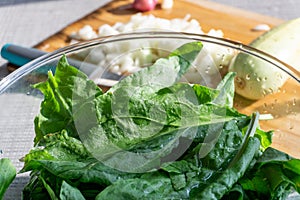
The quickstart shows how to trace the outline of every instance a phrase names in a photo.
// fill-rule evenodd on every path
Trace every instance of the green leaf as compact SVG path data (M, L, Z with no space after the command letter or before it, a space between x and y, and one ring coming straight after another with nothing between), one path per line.
M50 199L49 195L47 191L44 186L43 182L39 178L39 173L35 172L33 172L32 171L30 180L24 188L22 192L22 199Z
M266 178L267 178L269 184L269 188L271 192L271 197L275 199L280 199L277 197L281 197L283 200L285 196L288 190L289 194L291 192L287 189L293 185L293 183L284 173L279 165L266 165L262 168L261 169L262 173L264 173Z
M237 152L237 150L240 146L241 145L243 140L243 136L241 132L236 124L235 119L224 124L217 124L213 126L213 128L209 127L211 128L207 132L211 134L211 136L206 136L212 138L216 138L210 142L214 148L210 150L210 151L202 160L203 165L208 168L210 169L219 170L223 168L226 168L233 157ZM203 150L199 149L199 154L204 154ZM217 134L215 135L213 137L213 134Z
M257 129L255 135L253 135L259 139L261 144L262 150L264 150L269 147L272 143L272 141L273 131L264 131L260 129Z
M63 56L60 60L57 66L56 71L54 77L51 71L48 72L48 81L34 85L34 87L40 90L44 95L44 99L41 105L41 110L39 115L35 119L35 128L36 134L35 143L39 142L43 136L49 133L53 133L61 131L62 129L66 129L70 133L75 134L72 136L77 136L77 132L74 125L74 121L72 117L73 113L73 107L79 106L84 102L88 101L102 94L102 91L95 85L93 81L87 79L87 77L84 73L73 67L69 65L65 56Z
M167 172L172 173L180 174L185 173L190 171L192 166L191 167L191 163L186 160L179 160L181 161L176 161L168 163L164 163L161 167L161 169Z
M262 165L263 165L270 162L283 162L288 161L293 159L292 157L285 153L271 147L270 147L266 149L261 157L257 160L257 164Z
M171 181L166 175L159 173L150 173L145 175L138 179L133 179L123 180L119 181L103 190L96 198L96 200L108 199L113 200L125 200L129 199L133 200L148 199L187 199L187 193L174 191L172 186Z
M295 173L300 176L300 160L298 159L292 159L284 163L284 166L283 164L284 169L287 169ZM300 188L300 185L299 186Z
M222 197L222 200L233 200L231 199L240 200L248 200L248 198L245 193L243 189L240 185L237 184L232 188L231 189L227 194Z
M286 154L275 149L269 147L264 151L263 155L259 157L256 163L252 169L248 172L247 172L246 176L241 179L240 182L243 187L245 191L251 191L252 195L255 192L257 197L271 198L276 199L285 199L285 197L292 193L293 189L299 192L300 178L299 172L300 166L300 159L295 159Z
M81 194L80 190L79 190L76 188L68 184L67 182L63 181L62 184L60 194L59 196L61 200L69 200L73 199L80 200L85 200L84 196Z
M203 104L206 103L211 102L219 95L220 91L218 90L209 88L201 85L196 84L192 86L194 87L193 88L197 97L198 101L199 104Z
M53 190L50 185L46 182L42 176L39 176L39 178L43 184L44 187L47 191L51 199L52 200L58 200L58 198Z
M169 58L172 57L178 57L179 59L180 70L178 74L178 79L184 74L187 72L190 66L197 56L199 52L203 47L203 44L200 42L192 42L183 45L172 52L169 56Z
M130 101L123 98L124 91L115 91L114 95L120 94L119 100L112 102L113 111L112 116L107 117L107 123L100 123L97 127L81 132L90 132L81 138L83 143L92 154L100 160L104 160L114 154L121 151L127 151L137 144L168 134L172 131L179 134L181 130L202 125L219 123L228 121L242 116L234 110L214 104L208 104L195 105L194 102L198 100L192 101L188 101L183 94L179 96L180 92L172 92L173 88L171 86L169 93L159 91L159 92L152 95L140 97L131 97ZM192 89L189 85L185 85L187 88ZM97 104L101 107L102 104ZM104 110L100 108L97 110Z
M247 173L244 177L243 176L239 182L242 186L244 190L248 191L252 191L258 194L257 195L257 196L266 195L269 193L269 184L263 173L260 171L259 171L253 176Z
M217 91L218 90L221 92L213 102L220 105L231 107L233 107L233 101L235 92L234 79L236 75L236 73L232 72L228 72L222 80L217 87Z
M39 165L37 169L41 168L46 170L56 177L59 177L65 180L72 180L72 182L83 183L97 183L98 185L107 186L120 179L124 179L138 177L142 174L133 174L127 173L110 168L104 165L100 162L92 158L84 161L75 161L53 160L36 160L35 162Z
M12 183L16 176L16 170L11 161L7 158L3 158L1 159L0 160L0 199L2 199L7 189L11 183Z
M244 174L248 168L257 151L259 148L259 142L257 138L250 137L247 145L239 161L238 161L231 167L221 172L220 173L215 179L214 177L214 182L208 184L203 186L203 185L193 189L192 190L190 194L190 198L193 199L220 199L226 192L230 190L233 186Z
M86 159L91 156L87 151L83 145L80 140L72 137L69 137L67 132L64 129L62 132L54 134L50 134L43 137L43 148L37 147L32 148L28 154L24 157L25 164L21 171L24 172L39 168L40 164L39 165L38 160L58 160L73 161Z

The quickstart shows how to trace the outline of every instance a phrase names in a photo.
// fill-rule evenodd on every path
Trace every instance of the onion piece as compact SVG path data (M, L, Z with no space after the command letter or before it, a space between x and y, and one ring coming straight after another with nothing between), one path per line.
M152 10L156 7L157 1L158 0L134 0L133 4L132 5L134 9L138 10L143 12Z

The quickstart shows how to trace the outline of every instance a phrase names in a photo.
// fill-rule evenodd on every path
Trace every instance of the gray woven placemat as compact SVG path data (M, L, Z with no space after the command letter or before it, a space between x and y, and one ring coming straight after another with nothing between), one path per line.
M23 162L20 162L20 158L21 158L31 149L33 145L34 131L34 117L38 114L41 100L40 98L36 98L25 94L5 94L0 96L0 103L1 107L0 112L0 149L1 151L0 158L6 157L11 159L18 172L23 166ZM4 199L21 199L21 192L29 179L28 173L24 174L18 174L16 178L7 192Z

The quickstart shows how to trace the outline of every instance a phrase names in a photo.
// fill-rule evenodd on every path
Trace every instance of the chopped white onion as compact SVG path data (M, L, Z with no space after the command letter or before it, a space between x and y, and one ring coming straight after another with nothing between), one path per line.
M87 53L80 53L81 58L91 63L100 65L103 67L108 68L111 72L119 74L130 73L134 73L143 67L148 66L154 62L157 58L167 56L172 51L184 43L176 40L173 42L169 40L162 40L158 42L151 42L148 40L140 40L133 42L124 41L113 44L109 44L91 50ZM223 37L223 32L220 30L211 29L207 34L203 32L199 22L195 19L191 19L191 15L187 14L184 18L179 18L167 19L156 17L153 15L142 15L142 13L137 13L126 23L117 22L113 25L104 24L98 28L98 32L94 31L91 26L87 25L82 28L79 32L72 35L72 37L85 40L95 38L100 36L117 35L115 34L143 31L166 31L183 32L199 34L206 34L217 37ZM195 73L195 71L203 75L208 74L206 75L218 74L219 66L228 65L235 52L227 48L216 45L204 43L205 50L199 56L198 63L202 62L201 66L197 66L197 62L194 63L195 67L191 69L191 71L186 74L187 81L196 83L203 82L203 80L199 80L199 74ZM208 85L212 82L209 80L204 80ZM205 60L200 60L201 56L205 55ZM203 63L205 63L206 67L202 67ZM97 76L93 73L93 77Z

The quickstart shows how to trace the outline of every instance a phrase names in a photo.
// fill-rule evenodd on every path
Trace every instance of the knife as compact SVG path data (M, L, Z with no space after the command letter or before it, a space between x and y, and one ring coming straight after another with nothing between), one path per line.
M37 58L41 56L46 54L46 52L33 48L25 47L13 44L8 43L3 46L1 50L1 56L9 62L15 65L20 67ZM97 69L97 70L101 69L101 67L91 63L83 62L70 58L68 58L68 60L69 64L79 69L89 76L90 75ZM123 78L123 76L107 71L101 70L104 72L102 73L98 73L101 74L101 78L97 78L97 82L102 85L111 87L113 85L118 81ZM47 67L47 70L41 71L41 73L47 73L48 69ZM55 67L52 67L51 70L55 72Z

